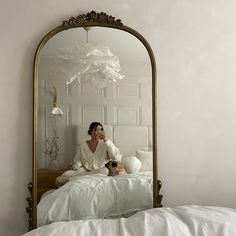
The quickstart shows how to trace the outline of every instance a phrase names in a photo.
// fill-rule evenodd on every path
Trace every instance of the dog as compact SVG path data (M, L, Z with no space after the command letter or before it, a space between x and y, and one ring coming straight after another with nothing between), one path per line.
M119 162L112 160L105 164L105 167L108 168L109 172L108 176L115 176L121 173L126 173L125 167Z

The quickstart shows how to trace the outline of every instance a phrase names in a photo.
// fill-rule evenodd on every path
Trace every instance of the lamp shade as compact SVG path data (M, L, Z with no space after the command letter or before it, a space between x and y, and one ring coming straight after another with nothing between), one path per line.
M51 110L51 114L56 115L63 115L63 114L62 110L58 107L53 107L52 112Z
M87 44L79 44L73 48L66 48L58 51L57 57L53 59L60 65L57 74L63 75L66 81L66 85L70 84L76 80L80 83L86 82L90 82L95 85L101 87L105 87L107 83L112 82L117 82L125 77L119 73L121 69L118 57L114 55L108 47L95 44L85 43Z
M53 87L54 92L53 97L53 108L51 112L51 114L56 115L63 115L63 113L61 109L57 106L57 91L55 87Z

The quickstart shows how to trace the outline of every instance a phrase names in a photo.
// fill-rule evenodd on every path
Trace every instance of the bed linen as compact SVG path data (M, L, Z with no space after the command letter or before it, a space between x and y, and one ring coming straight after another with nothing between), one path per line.
M129 218L109 219L96 219L53 223L49 225L40 227L32 231L25 234L24 236L60 236L64 235L77 236L77 235L84 236L132 236L130 235L139 236L216 236L236 236L236 209L219 207L201 206L191 205L189 206L182 206L174 208L159 208L151 209L139 212Z
M121 174L113 177L99 174L95 175L89 175L78 177L73 177L68 183L56 190L44 196L39 203L37 209L37 218L38 226L40 226L60 221L66 221L86 219L92 219L115 218L125 216L129 216L139 211L152 208L153 204L152 197L153 197L152 176L145 174Z

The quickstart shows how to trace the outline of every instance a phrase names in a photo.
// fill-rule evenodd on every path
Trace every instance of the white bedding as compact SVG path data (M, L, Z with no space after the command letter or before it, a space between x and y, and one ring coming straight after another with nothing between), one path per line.
M63 186L42 198L38 205L37 212L37 220L38 226L60 221L66 221L86 219L92 219L115 218L123 216L128 216L137 212L138 211L152 208L153 203L152 198L153 198L152 191L152 176L144 174L121 174L114 177L103 175L90 175L79 177L74 177L67 183Z
M182 206L175 208L159 208L142 211L128 218L113 219L87 220L54 223L46 226L44 226L25 234L24 236L59 236L66 235L75 236L79 235L82 236L112 236L155 236L232 236L236 236L236 210L227 208L215 207L191 206Z

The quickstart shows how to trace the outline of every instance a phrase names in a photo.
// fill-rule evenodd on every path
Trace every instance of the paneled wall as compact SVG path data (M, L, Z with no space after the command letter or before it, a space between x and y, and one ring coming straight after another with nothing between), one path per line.
M44 168L48 167L48 156L45 152L46 148L46 140L50 141L55 134L55 129L59 139L60 148L59 157L62 167L65 167L73 158L75 154L74 139L74 128L79 124L89 124L94 121L98 121L103 124L118 125L151 126L151 120L152 116L151 111L151 78L146 76L128 76L116 83L108 83L106 87L101 88L90 83L80 84L76 81L67 86L64 82L56 79L50 80L39 80L39 99L40 103L39 108L39 135L40 145L38 149L39 163L38 161L39 168ZM63 116L56 116L51 114L53 99L53 88L55 85L58 95L58 105L63 111Z

